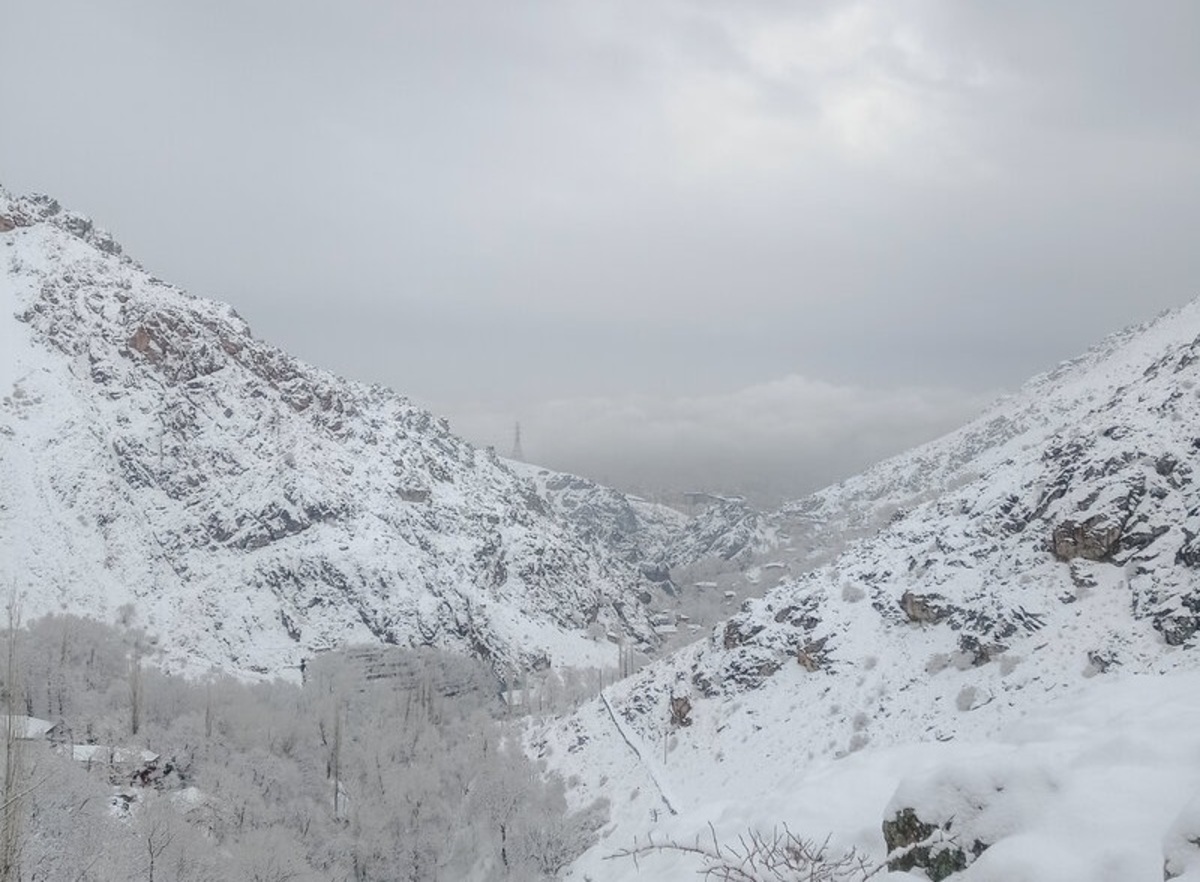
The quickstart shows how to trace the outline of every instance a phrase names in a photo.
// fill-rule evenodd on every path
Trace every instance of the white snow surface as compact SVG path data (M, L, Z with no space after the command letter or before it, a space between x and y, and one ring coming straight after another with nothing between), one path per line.
M643 556L663 553L654 542L644 546L604 519L622 507L564 510L526 475L453 435L447 424L390 390L353 383L311 367L256 339L231 307L191 296L148 275L105 233L46 197L17 197L0 190L0 213L19 225L0 239L0 581L20 596L24 618L62 610L110 621L129 603L136 623L160 638L160 662L172 670L203 671L215 667L251 676L287 674L314 652L359 641L438 646L477 654L501 667L542 663L615 667L617 649L601 636L609 632L649 649L657 643L644 606ZM635 531L669 514L641 505Z
M727 729L742 747L718 757L672 752L658 774L665 774L679 803L679 815L665 811L647 780L617 756L603 765L615 817L601 842L573 866L567 878L613 881L695 879L702 864L692 857L667 852L613 860L612 854L636 843L709 840L709 823L727 843L751 828L767 832L783 827L822 842L828 835L833 850L855 847L875 864L885 860L881 821L898 807L914 807L923 818L954 819L950 838L968 845L978 837L991 845L970 867L950 878L987 882L1160 882L1168 849L1179 868L1200 869L1200 849L1178 830L1186 829L1194 840L1200 779L1200 674L1189 671L1158 675L1127 675L1085 683L1053 699L1036 702L1006 722L995 715L968 737L947 741L915 740L864 749L842 757L793 762L786 758L805 737L804 721L756 730L753 719L731 719ZM926 879L918 870L876 877ZM604 740L588 749L592 755L615 747ZM748 779L742 776L756 765L762 770Z
M786 580L697 643L608 688L605 701L621 719L620 730L599 701L529 732L528 748L573 782L572 798L582 805L601 795L611 799L613 817L602 841L573 866L570 879L695 878L695 860L666 855L641 859L641 877L631 862L604 859L651 836L690 842L712 823L723 837L782 827L883 858L882 822L906 806L936 822L954 817L949 835L990 845L957 879L1160 880L1166 859L1192 873L1196 812L1184 812L1200 786L1200 659L1195 648L1200 617L1200 491L1194 477L1200 442L1200 305L1195 303L1105 341L1086 355L1033 382L961 430L788 507L776 519L792 537L846 536L841 551L816 570ZM1053 539L1070 521L1116 538L1098 559L1056 557ZM671 724L670 699L689 699L690 726ZM813 555L793 546L801 563Z

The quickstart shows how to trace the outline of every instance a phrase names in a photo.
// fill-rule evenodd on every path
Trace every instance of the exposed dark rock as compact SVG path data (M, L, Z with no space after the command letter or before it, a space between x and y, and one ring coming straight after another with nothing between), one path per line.
M977 667L988 663L994 660L1008 649L1006 645L996 642L983 642L976 635L963 633L959 637L959 650L971 658L972 665Z
M692 683L699 690L700 694L707 698L711 698L715 697L719 694L719 690L711 677L704 670L697 668L692 675Z
M1130 530L1123 533L1119 541L1119 545L1122 552L1138 553L1144 551L1160 538L1171 530L1168 525L1160 525L1152 528L1141 530ZM1129 559L1125 557L1123 561Z
M427 503L430 499L430 491L428 488L416 487L399 487L397 494L401 500L411 503Z
M1090 667L1094 673L1105 673L1114 665L1120 665L1115 650L1108 649L1106 650L1094 650L1087 653L1088 662Z
M780 660L773 651L752 645L742 648L737 652L730 654L726 660L723 673L725 682L733 684L742 689L757 689L769 678L780 670Z
M763 625L754 625L747 630L743 630L743 623L736 619L732 619L726 624L723 634L723 645L725 649L732 649L746 644L758 633L763 630Z
M883 821L882 829L888 853L887 866L892 873L921 869L932 882L939 882L964 869L990 846L976 839L966 850L952 841L949 836L953 823L952 819L941 826L923 822L912 808L904 808L896 813L892 819Z
M1192 615L1175 615L1156 617L1153 621L1154 627L1162 634L1166 643L1171 646L1184 646L1200 629L1200 616Z
M814 672L827 666L829 661L827 645L829 637L828 636L808 642L798 649L796 654L797 660L801 667L810 672Z
M1191 568L1200 568L1200 536L1194 531L1182 526L1185 542L1176 552L1175 563Z
M1103 518L1096 517L1080 522L1065 520L1054 529L1052 539L1052 551L1058 559L1064 561L1080 558L1095 561L1102 561L1108 559L1121 539L1120 527L1107 523Z
M909 621L922 624L934 624L942 621L948 616L949 611L933 602L934 595L919 595L909 591L905 591L900 598L899 604Z
M670 721L673 726L680 727L686 727L692 724L690 717L692 709L692 705L689 699L685 696L675 697L670 697Z

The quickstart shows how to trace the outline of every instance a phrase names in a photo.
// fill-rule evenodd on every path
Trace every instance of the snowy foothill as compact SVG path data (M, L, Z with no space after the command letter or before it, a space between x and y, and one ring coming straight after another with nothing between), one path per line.
M830 854L853 847L876 867L887 858L881 824L902 808L912 808L925 821L948 826L936 839L968 851L976 841L988 845L966 870L952 878L976 882L1160 882L1168 853L1176 872L1200 870L1199 822L1200 766L1200 672L1181 672L1090 681L1009 723L999 723L991 737L905 743L863 750L832 760L773 764L773 785L765 787L760 775L722 775L720 788L710 788L711 764L747 768L761 761L752 754L717 757L672 757L655 771L686 791L674 816L664 808L646 810L637 789L654 789L649 775L608 779L615 815L601 842L575 864L568 878L614 881L694 879L705 864L694 855L668 850L618 858L616 853L642 845L718 841L734 843L748 832L786 829L819 842L829 841ZM795 716L790 731L796 744L802 746L806 731L803 715ZM929 880L922 872L883 873L879 878ZM622 810L633 802L640 811ZM632 768L618 761L609 767Z

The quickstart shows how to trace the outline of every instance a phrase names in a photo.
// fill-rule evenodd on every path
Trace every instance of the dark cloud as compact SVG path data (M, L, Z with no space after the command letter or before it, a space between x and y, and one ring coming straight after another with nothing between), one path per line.
M215 2L41 0L6 10L0 46L9 75L0 79L0 179L10 188L48 190L107 224L153 270L198 292L232 301L262 335L342 373L395 386L472 424L535 412L553 437L554 400L643 400L647 423L683 399L713 400L796 376L815 377L888 415L896 445L944 429L946 411L893 414L881 389L953 389L961 402L1016 383L1121 326L1200 294L1200 259L1191 232L1200 227L1200 8L1190 2L987 3L940 0L812 4L703 0L587 2ZM802 449L804 473L832 476L848 464L782 438L769 456L764 435L755 461L785 464ZM645 471L658 453L631 435L609 476ZM697 460L708 473L738 475L738 445L714 446ZM559 448L560 465L597 463L584 438ZM605 409L589 410L590 437L601 436Z

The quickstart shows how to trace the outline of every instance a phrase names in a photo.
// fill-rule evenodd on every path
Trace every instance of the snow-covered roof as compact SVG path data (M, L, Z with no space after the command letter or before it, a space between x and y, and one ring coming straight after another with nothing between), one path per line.
M73 745L72 754L73 759L80 762L92 762L121 765L156 762L161 756L151 751L137 748L94 744Z
M16 738L24 740L32 740L43 739L58 725L49 721L24 715L14 715L10 717L6 715L0 715L0 731L7 731L11 721L12 730Z

